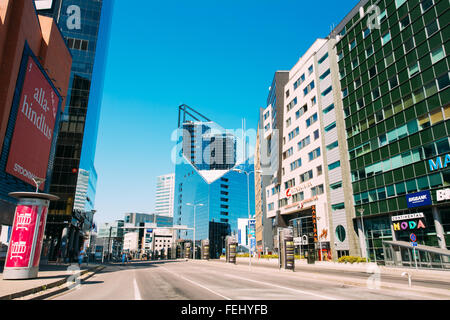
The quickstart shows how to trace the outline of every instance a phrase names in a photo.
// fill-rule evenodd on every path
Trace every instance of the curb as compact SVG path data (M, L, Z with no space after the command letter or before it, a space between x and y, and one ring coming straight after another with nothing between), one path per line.
M48 293L44 293L36 297L33 297L28 300L43 300L56 295L59 295L67 291L72 290L66 286L64 287L54 291L49 291ZM80 274L80 282L84 281L92 277L96 273L102 270L106 267L104 266L98 266L94 268L89 270L85 270L88 271L83 273L86 274L87 272L91 272L91 274L90 274L84 278L81 278L81 276L84 274Z
M37 287L19 292L10 294L0 297L0 300L11 300L21 298L51 289L60 286L64 284L71 275L67 275L62 279L52 283L47 284ZM89 269L84 270L80 272L80 277L86 274L86 273L93 272L91 276L97 272L100 268L104 269L104 266L96 266L96 267Z

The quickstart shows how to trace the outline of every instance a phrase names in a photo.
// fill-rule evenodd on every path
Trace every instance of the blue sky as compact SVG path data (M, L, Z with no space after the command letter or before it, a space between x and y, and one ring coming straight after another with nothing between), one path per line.
M174 145L170 136L177 126L178 106L184 103L194 108L225 128L236 129L241 127L242 118L246 118L248 128L256 128L259 108L264 106L275 70L290 70L301 56L317 38L326 37L330 31L331 25L337 25L359 1L353 0L336 1L332 0L313 1L275 0L240 0L218 1L212 0L126 1L116 0L113 19L95 164L98 172L96 207L96 220L100 223L122 218L125 212L153 212L157 176L173 172L174 168L171 159L171 151Z

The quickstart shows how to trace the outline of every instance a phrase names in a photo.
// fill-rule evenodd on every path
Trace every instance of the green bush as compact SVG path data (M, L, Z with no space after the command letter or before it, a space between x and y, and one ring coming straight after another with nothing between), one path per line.
M355 256L343 256L338 259L339 264L340 263L352 263L350 264L357 263L363 263L367 262L366 258L359 257Z

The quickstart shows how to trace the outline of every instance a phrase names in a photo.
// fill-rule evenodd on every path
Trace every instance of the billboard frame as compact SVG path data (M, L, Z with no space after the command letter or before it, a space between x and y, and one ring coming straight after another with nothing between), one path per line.
M8 196L8 192L23 191L36 191L34 186L6 172L7 163L8 161L17 119L19 107L26 75L26 71L29 59L32 59L46 80L54 91L59 100L57 110L51 143L49 157L46 172L46 180L44 184L43 192L48 194L52 176L54 159L56 154L56 144L59 132L61 114L61 110L63 98L44 68L38 58L31 49L27 41L25 41L21 61L14 91L13 101L11 105L7 128L5 132L5 137L0 156L0 172L5 175L7 184L11 186L5 193L1 192L0 197L16 204L17 200Z

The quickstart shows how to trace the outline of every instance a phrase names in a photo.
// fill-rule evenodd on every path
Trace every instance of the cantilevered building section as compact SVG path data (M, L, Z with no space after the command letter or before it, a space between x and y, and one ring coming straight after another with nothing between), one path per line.
M236 165L236 151L237 137L233 135L212 121L191 108L184 105L180 107L179 135L176 156L174 209L174 225L186 225L190 228L194 228L194 209L195 213L196 244L199 245L200 240L209 239L211 258L218 258L221 253L226 235L237 232L237 219L254 215L254 188L253 165L247 160L244 164ZM193 231L179 231L178 239L193 240ZM247 193L250 188L250 197Z
M186 105L181 105L179 111L181 117L181 111L183 116L183 123L179 121L178 125L182 130L182 148L184 156L199 170L227 170L233 167L236 163L236 137L225 130L218 125Z

